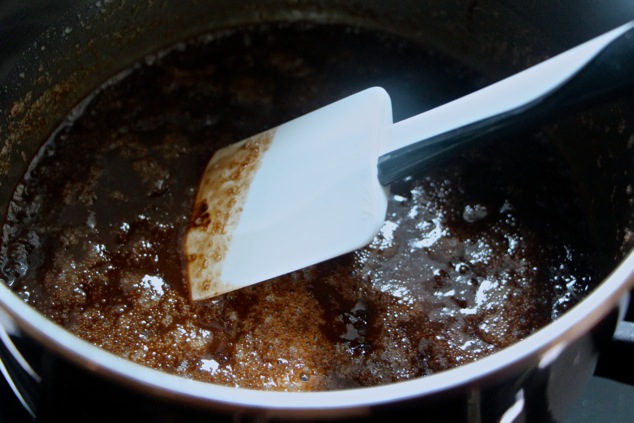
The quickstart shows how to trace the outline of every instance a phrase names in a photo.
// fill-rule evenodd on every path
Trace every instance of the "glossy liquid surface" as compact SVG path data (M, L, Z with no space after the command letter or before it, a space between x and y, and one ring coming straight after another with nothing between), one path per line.
M4 227L0 261L4 281L29 304L82 338L126 358L168 372L215 383L267 390L328 390L389 383L423 376L470 362L516 342L551 321L581 298L594 282L584 224L573 198L573 187L555 151L545 140L530 136L465 154L393 186L386 224L370 246L349 255L214 299L191 303L186 286L181 242L190 218L197 181L214 150L370 86L383 85L393 98L396 121L471 91L481 83L477 76L433 51L392 36L341 26L317 26L296 24L238 29L211 35L146 59L107 83L77 109L50 139L17 189Z

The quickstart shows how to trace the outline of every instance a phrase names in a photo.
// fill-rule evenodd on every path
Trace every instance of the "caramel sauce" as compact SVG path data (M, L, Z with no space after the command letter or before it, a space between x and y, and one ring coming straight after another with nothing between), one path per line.
M396 121L468 93L482 84L479 76L435 51L391 35L340 26L292 24L243 28L213 34L143 61L93 93L82 113L68 118L50 138L16 190L4 227L0 252L1 278L26 302L73 333L120 356L160 370L207 382L265 390L327 390L384 384L420 377L471 362L517 342L565 312L590 290L598 278L584 220L574 196L574 186L549 140L528 135L466 153L392 186L388 216L380 233L367 248L273 280L211 299L192 303L184 274L193 257L182 256L183 238L189 227L203 227L211 233L227 233L226 220L209 215L224 212L210 199L195 201L197 183L214 151L372 85L385 86L393 100Z
M197 192L189 228L185 236L184 249L187 262L187 280L192 300L210 298L232 290L232 286L221 279L222 268L232 237L233 232L238 223L250 185L263 157L272 141L275 130L270 130L220 149L213 156L203 174Z

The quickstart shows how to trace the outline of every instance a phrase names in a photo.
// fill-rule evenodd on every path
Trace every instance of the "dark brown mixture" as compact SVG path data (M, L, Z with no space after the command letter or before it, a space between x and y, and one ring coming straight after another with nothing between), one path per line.
M212 35L149 58L106 83L64 122L44 147L16 192L3 233L1 256L2 277L16 293L47 316L88 341L124 357L158 369L209 382L267 390L325 390L386 383L420 377L478 359L522 339L573 305L593 284L586 231L572 195L574 191L550 143L535 136L512 140L463 155L392 187L393 195L385 225L370 247L323 264L211 300L191 303L183 276L182 238L190 217L195 188L212 151L371 85L383 85L392 95L397 120L473 90L480 80L457 64L421 46L388 35L342 26L316 26L296 24L243 28Z

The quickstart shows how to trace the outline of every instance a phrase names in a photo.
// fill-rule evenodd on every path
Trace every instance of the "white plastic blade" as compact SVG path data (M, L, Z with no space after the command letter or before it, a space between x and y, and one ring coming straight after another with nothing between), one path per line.
M387 207L387 191L378 182L376 161L383 144L386 130L392 123L391 103L388 94L382 88L370 88L266 132L221 150L212 158L199 187L193 222L184 241L191 295L194 300L208 298L281 275L349 252L368 244L379 230L384 220Z

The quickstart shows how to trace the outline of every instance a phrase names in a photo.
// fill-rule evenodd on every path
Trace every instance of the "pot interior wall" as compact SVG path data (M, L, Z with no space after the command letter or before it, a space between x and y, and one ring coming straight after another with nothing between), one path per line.
M25 52L4 82L0 98L0 133L3 147L0 151L0 204L7 204L15 187L42 143L64 116L98 85L144 55L213 29L251 23L306 20L321 22L344 22L394 32L421 42L463 63L481 74L483 86L552 55L578 36L552 41L556 31L537 31L535 21L525 20L517 9L500 7L494 2L483 3L452 0L440 3L434 0L392 3L377 1L349 2L331 1L299 2L277 1L214 2L178 1L101 2L78 5ZM606 267L612 266L632 247L632 167L634 120L632 95L625 93L613 102L565 119L542 129L545 134L561 141L561 149L584 194L590 225L598 244L606 254ZM0 216L3 221L6 211L3 207Z

